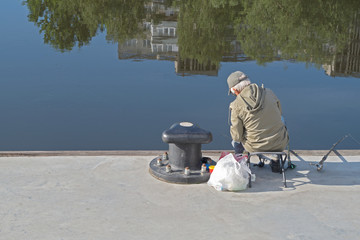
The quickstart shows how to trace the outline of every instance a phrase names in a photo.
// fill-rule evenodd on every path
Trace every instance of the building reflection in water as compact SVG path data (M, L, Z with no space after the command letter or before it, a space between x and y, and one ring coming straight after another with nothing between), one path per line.
M160 16L161 20L157 23L145 21L143 23L144 34L138 38L130 39L122 43L118 43L118 59L132 59L136 60L151 59L174 61L175 72L179 75L183 76L190 75L200 75L217 76L221 64L213 62L209 59L205 61L181 55L181 48L178 44L177 18L179 13L179 8L165 6L163 1L153 1L145 6L150 13ZM360 77L360 33L359 14L355 14L355 18L349 33L348 46L343 50L339 52L336 46L330 46L324 42L323 47L323 58L324 62L330 62L324 58L331 58L331 63L321 64L326 74L330 76L347 76ZM235 35L227 37L230 47L230 51L221 53L221 62L239 62L252 60L243 51L240 44ZM281 48L273 51L277 52L277 56L270 57L271 61L282 60ZM296 60L289 57L288 60ZM259 59L264 56L258 56Z
M118 59L131 59L138 60L153 59L174 61L175 69L176 73L183 76L188 75L199 75L218 76L219 64L214 63L210 60L202 62L194 58L184 58L180 55L178 43L177 32L177 22L171 21L162 21L158 24L154 24L150 22L144 22L143 26L146 38L141 37L128 40L123 43L118 43ZM226 53L222 53L222 61L227 62L235 62L251 60L245 56L240 47L240 43L234 38L230 43L232 51Z
M163 21L156 25L149 22L144 22L144 33L145 38L141 36L140 37L128 40L123 43L118 43L118 59L132 59L139 60L144 59L173 60L176 58L178 51L176 29L177 22L167 21Z
M335 77L336 76L340 76L342 77L347 76L351 76L355 77L360 78L360 18L359 14L355 15L354 23L349 30L349 42L346 48L340 53L335 53L331 64L323 65L323 67L327 75Z
M202 61L195 58L182 57L179 50L182 46L178 46L177 27L177 22L172 19L176 19L179 12L179 8L166 7L159 1L146 6L150 11L161 15L164 20L157 23L144 21L143 24L144 34L136 38L128 40L122 43L118 43L118 59L130 59L139 60L152 59L174 61L175 71L178 75L184 76L189 75L200 75L217 76L219 69L219 63L215 63L210 60ZM240 45L235 36L228 40L231 47L231 52L220 53L223 62L230 62L246 61L249 60L241 50Z

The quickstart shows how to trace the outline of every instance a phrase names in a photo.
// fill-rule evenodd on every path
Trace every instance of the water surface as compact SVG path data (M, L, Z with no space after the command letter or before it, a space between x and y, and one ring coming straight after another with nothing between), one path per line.
M359 1L326 1L321 7L310 1L277 5L278 1L257 1L256 5L248 1L210 1L204 5L203 1L124 1L108 0L99 2L90 0L36 1L32 0L22 1L3 0L0 4L1 47L0 62L0 150L109 150L166 149L167 145L161 141L161 133L176 122L190 121L213 133L214 141L202 147L206 149L227 149L231 148L228 121L228 105L234 98L227 95L226 77L232 72L240 70L248 74L252 81L272 89L281 101L291 138L290 145L291 149L328 149L339 139L349 133L359 140L360 66ZM360 148L359 144L348 137L338 148Z

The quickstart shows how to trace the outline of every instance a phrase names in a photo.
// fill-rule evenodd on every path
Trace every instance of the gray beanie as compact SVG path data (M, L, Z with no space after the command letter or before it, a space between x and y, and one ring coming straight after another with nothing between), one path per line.
M236 71L236 72L231 73L227 79L228 87L229 85L229 90L228 94L232 93L231 92L231 88L233 87L242 81L247 80L249 80L248 76L244 74L244 73L240 71Z

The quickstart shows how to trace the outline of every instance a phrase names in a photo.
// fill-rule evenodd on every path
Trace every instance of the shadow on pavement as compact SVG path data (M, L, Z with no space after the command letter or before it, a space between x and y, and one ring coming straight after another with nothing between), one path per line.
M287 188L283 188L283 181L282 174L272 172L268 163L267 162L263 168L255 167L252 161L251 168L252 172L256 175L256 180L252 184L252 188L247 189L246 192L260 192L283 191L291 191L300 188L312 185L333 186L349 186L360 185L360 180L359 176L360 172L360 162L349 162L346 158L335 151L336 157L338 161L325 161L323 164L323 168L321 171L317 171L317 167L310 163L314 163L316 162L307 161L302 156L297 156L298 160L292 160L296 167L295 169L290 169L286 170ZM315 159L320 161L321 157Z

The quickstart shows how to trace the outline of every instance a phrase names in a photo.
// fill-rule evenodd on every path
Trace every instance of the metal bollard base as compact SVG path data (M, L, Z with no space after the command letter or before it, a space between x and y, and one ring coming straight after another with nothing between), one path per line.
M149 167L149 171L152 176L158 179L169 183L184 184L194 184L203 183L208 181L210 177L210 173L208 172L201 172L201 169L197 170L191 170L189 175L184 174L184 170L172 170L169 172L166 171L166 167L169 163L169 160L164 160L163 159L161 167L157 164L157 160L160 157L156 157L150 162Z

